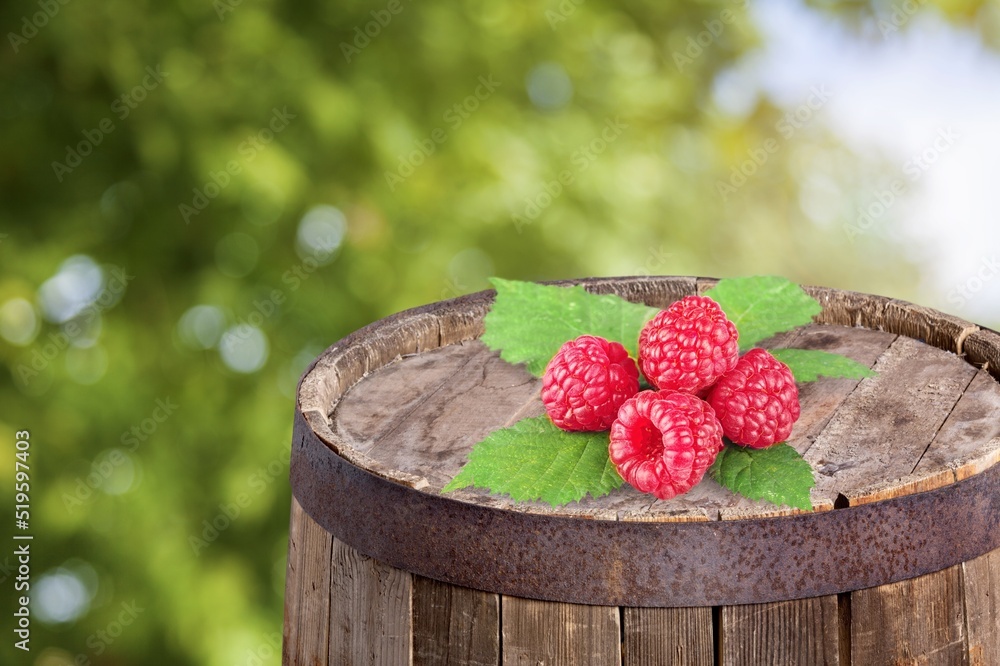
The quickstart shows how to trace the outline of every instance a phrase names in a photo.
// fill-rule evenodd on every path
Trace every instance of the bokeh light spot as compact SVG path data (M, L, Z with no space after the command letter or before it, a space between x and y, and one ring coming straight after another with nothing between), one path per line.
M129 453L121 449L116 448L101 452L94 460L92 468L99 476L101 480L99 487L104 494L115 496L124 494L135 488L138 475L138 469L135 461Z
M0 308L0 336L12 344L23 346L30 344L36 337L40 328L40 324L34 308L30 302L22 298L14 298L5 302Z
M82 580L72 572L60 567L55 572L43 574L33 586L33 612L40 621L47 624L59 624L72 622L88 611L91 596Z
M552 62L546 62L538 65L529 72L526 78L526 88L529 98L536 107L545 110L555 110L563 107L569 103L573 95L573 86L565 69L562 65Z
M225 325L225 318L221 310L215 306L205 305L197 305L188 309L182 316L178 323L177 330L181 341L189 347L196 349L209 349L215 347L219 340Z
M256 327L246 324L229 327L222 336L219 346L220 357L227 367L237 372L247 374L255 372L261 369L267 361L269 351L268 340L263 331Z
M48 320L58 323L64 322L76 315L97 299L101 291L103 280L103 270L87 255L76 255L69 258L62 263L57 274L42 284L38 291L39 302L43 313Z
M321 265L325 265L333 260L334 254L341 244L347 228L347 223L344 215L338 208L327 205L321 205L312 208L303 216L298 228L296 240L296 249L301 258L311 257Z

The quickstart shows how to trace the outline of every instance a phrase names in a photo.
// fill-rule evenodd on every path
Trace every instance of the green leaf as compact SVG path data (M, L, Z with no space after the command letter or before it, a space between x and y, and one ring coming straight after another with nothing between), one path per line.
M501 351L501 358L511 363L526 363L528 370L541 377L548 362L565 342L585 334L600 336L623 344L633 358L637 358L638 337L643 325L659 311L655 308L629 302L617 296L590 294L581 286L564 287L492 278L491 282L497 291L496 301L485 319L485 332L481 339L491 349Z
M755 346L758 342L774 335L809 323L822 309L819 303L803 291L800 286L784 278L773 276L757 276L753 277L724 279L704 294L717 302L739 331L740 350L745 351Z
M784 505L809 511L812 507L809 490L815 484L811 467L795 449L784 443L779 443L763 449L755 449L735 445L727 442L711 468L712 477L721 485L752 500L763 499L777 505Z
M771 354L790 368L797 383L816 381L819 377L859 379L876 376L876 372L865 365L845 356L817 350L798 349L790 348L770 350Z
M609 437L607 432L570 433L559 429L545 416L521 420L508 428L494 431L472 449L467 463L441 492L446 492L470 486L485 488L494 493L506 494L519 501L541 500L553 506L560 506L587 496L600 497L621 486L622 480L608 457Z

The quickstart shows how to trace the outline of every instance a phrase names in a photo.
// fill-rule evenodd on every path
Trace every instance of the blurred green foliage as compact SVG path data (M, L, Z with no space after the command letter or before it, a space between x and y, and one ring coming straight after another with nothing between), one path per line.
M483 288L489 274L528 280L618 274L781 274L803 282L911 297L916 269L876 238L851 246L838 226L816 226L799 209L797 175L818 161L860 184L878 170L817 127L798 133L727 202L719 196L718 182L773 134L784 111L761 99L747 119L729 117L712 102L713 77L758 43L751 21L740 4L584 0L551 2L277 2L240 0L90 3L46 0L2 5L0 123L0 305L8 330L0 355L9 372L0 377L3 507L12 506L14 432L31 430L33 593L48 575L47 609L70 619L34 614L31 656L15 652L5 628L0 662L21 664L211 664L278 663L289 503L287 463L295 381L310 359L350 331L397 310ZM725 10L732 20L688 63L675 58ZM953 0L942 4L955 21L973 20L979 3ZM856 23L872 17L868 4L838 8ZM98 291L71 298L99 265ZM228 358L219 332L232 326ZM8 559L0 578L12 585Z

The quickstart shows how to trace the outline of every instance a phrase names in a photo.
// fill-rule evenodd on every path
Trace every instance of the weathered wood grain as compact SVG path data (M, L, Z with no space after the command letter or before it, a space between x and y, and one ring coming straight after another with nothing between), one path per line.
M969 666L1000 666L1000 549L965 563L962 566L965 602L966 627L968 639Z
M838 602L836 595L800 600L740 606L724 606L721 612L721 666L797 666L803 664L822 666L836 666L840 664L839 636L840 632Z
M802 348L844 355L870 368L898 336L884 332L831 326L808 326L764 342L765 348ZM836 379L822 378L818 381L798 384L801 414L787 442L804 456L842 404L856 389L861 380L841 378ZM741 497L734 497L730 505L719 509L719 519L730 520L792 515L800 511L788 511L786 507L776 507L764 501L754 501ZM813 497L813 511L832 510L835 498L817 495Z
M983 445L1000 436L1000 393L997 389L997 382L986 371L977 372L915 467L914 472L931 471L950 468L957 462L979 455Z
M282 651L284 664L327 664L330 626L330 570L329 566L332 550L332 537L327 531L312 520L293 496L291 508L288 557L286 571L283 642Z
M411 574L376 561L359 553L334 538L331 557L329 561L331 606L329 637L329 664L341 666L393 666L410 663L412 652Z
M856 389L861 380L842 378L822 378L817 381L798 384L802 412L787 443L804 455L849 395ZM864 329L848 329L851 335L846 335L843 327L811 326L799 330L792 338L783 341L776 347L808 349L843 355L871 368L890 345L897 339L896 335Z
M497 666L500 656L499 595L456 586L414 575L413 580L413 666Z
M916 339L938 348L959 354L963 353L965 339L979 329L976 325L963 319L905 301L880 296L821 287L805 286L805 291L815 298L823 306L823 312L814 320L818 323L824 323L860 327L888 332Z
M964 341L962 350L969 362L977 365L987 370L995 377L1000 379L1000 334L990 330L979 330L970 334Z
M626 282L619 278L600 278L588 280L586 286L589 292L604 294L616 294L632 302L643 303L649 306L664 309L674 302L686 296L698 293L698 279L693 277L673 277L666 279L656 276L625 278ZM575 284L579 281L566 281L555 284Z
M355 460L362 456L378 473L392 475L393 469L417 479L425 479L429 490L440 489L461 467L471 445L496 428L543 412L538 395L540 381L518 367L507 364L475 340L400 359L368 375L338 402L331 424ZM950 407L941 389L955 400L961 392L961 381L975 370L956 357L908 339L881 332L830 326L810 326L775 343L842 353L868 365L878 361L885 376L878 385L867 387L872 381L822 379L800 387L801 415L789 443L802 452L808 452L837 414L841 420L837 433L853 427L852 438L833 437L839 446L863 446L864 431L846 422L839 410L853 399L866 409L854 417L863 420L869 414L880 414L885 419L899 403L923 418L910 429L925 427L932 433L939 427L925 418L937 414L942 420ZM666 501L653 501L647 496L624 489L600 499L587 499L565 511L602 518L646 514L653 519L717 519L722 511L752 517L747 503L708 480L686 495ZM835 487L816 497L816 508L824 508L839 495L866 486L866 469L850 454L845 464L857 466L853 479L831 458L825 457L817 468L836 477ZM461 491L461 498L511 508L514 502L475 491ZM1000 396L996 383L983 382L978 408L987 407L991 391ZM910 467L886 478L899 478L908 474L927 445L926 441L910 453ZM547 513L554 511L542 504L517 503L518 510ZM898 463L903 459L895 449L888 458ZM974 415L976 405L970 402L969 414Z
M621 652L619 612L616 607L591 606L531 600L504 596L502 600L502 624L503 666L537 666L541 664L565 666L621 666Z
M949 467L953 469L956 481L961 481L981 473L997 464L1000 464L1000 436L983 444L979 449L971 453L965 458L953 462Z
M975 368L962 362L955 356L901 336L881 356L875 366L877 377L864 379L834 415L805 456L816 472L817 480L814 496L834 499L841 495L849 497L852 490L869 486L874 481L904 477L912 472L935 435L974 376Z
M938 348L958 354L962 353L964 342L967 337L978 329L976 325L961 318L905 301L893 299L886 302L882 328L904 336L919 340Z
M337 410L337 427L345 441L351 442L351 448L377 460L384 470L403 469L426 477L433 488L443 487L464 462L470 447L458 447L460 441L478 441L507 420L535 397L541 381L531 376L521 367L507 363L478 343L471 342L442 349L439 353L426 353L384 369L351 391Z
M942 571L909 580L850 593L852 663L876 666L925 665L960 665L966 663L966 638L961 564Z
M622 666L715 666L715 642L713 632L712 608L622 608L623 636Z

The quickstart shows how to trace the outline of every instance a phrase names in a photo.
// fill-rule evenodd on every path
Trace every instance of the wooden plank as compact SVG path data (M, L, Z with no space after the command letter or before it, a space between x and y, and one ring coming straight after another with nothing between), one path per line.
M456 344L438 352L420 354L406 358L404 362L391 363L378 371L378 381L365 381L355 386L342 400L336 411L337 433L357 451L368 454L377 440L396 429L420 406L428 401L437 402L437 392L466 373L477 372L482 373L484 363L483 350L480 345Z
M883 352L898 338L894 334L864 329L847 329L841 326L819 325L808 327L765 341L765 348L799 348L823 351L844 355L872 368ZM805 455L842 404L857 388L861 380L841 378L823 378L818 381L799 384L801 414L787 442L800 453ZM763 501L752 501L738 496L730 506L721 508L719 517L724 520L747 519L785 515L794 515L800 512L777 507ZM824 511L833 509L833 498L818 496L813 498L813 511Z
M721 665L726 666L797 666L803 664L822 666L836 666L840 664L840 623L837 595L799 600L750 605L721 607Z
M983 454L982 446L1000 435L1000 387L995 379L985 371L979 370L921 458L914 471L918 472L950 468L954 463Z
M384 369L377 375L378 379L361 383L345 396L336 410L336 431L353 449L377 460L378 472L400 469L425 477L434 488L443 487L464 462L470 447L455 447L456 435L461 433L463 441L479 441L535 397L540 389L541 380L530 375L523 368L501 360L498 353L489 351L479 342L422 354ZM402 388L409 385L411 378L415 383L414 389Z
M804 455L846 399L855 391L861 380L841 378L822 378L817 381L798 384L801 412L787 443ZM813 326L800 330L794 337L782 342L779 346L823 351L843 355L871 368L890 345L897 339L896 335L865 329L846 329L836 326Z
M817 482L813 496L834 499L841 495L848 495L850 490L869 486L874 482L904 477L910 474L975 374L975 367L957 362L954 355L930 347L909 338L899 337L875 363L876 377L864 379L832 418L805 456L816 472Z
M499 595L465 588L414 575L413 580L413 666L497 666L500 658L499 631Z
M951 464L955 474L956 481L961 481L981 473L997 464L1000 464L1000 436L983 445L980 450L972 453L964 459L960 459Z
M715 666L715 654L712 609L707 607L695 608L622 608L623 634L623 666Z
M330 563L330 593L331 597L329 663L344 666L393 666L410 663L412 654L411 613L411 574L394 568L362 555L334 538Z
M824 310L814 319L818 323L833 324L851 327L861 327L880 330L885 330L884 321L885 308L890 299L880 296L823 287L803 286L804 290L819 302Z
M982 367L988 371L995 377L1000 379L1000 333L991 330L981 329L970 334L963 342L962 352L966 355L968 361Z
M978 330L976 325L961 318L905 301L893 299L886 303L882 328L904 336L924 341L928 344L947 351L958 354L962 352L964 341L969 335Z
M485 329L483 321L493 302L493 298L483 298L477 294L473 294L455 299L438 305L434 312L439 324L439 336L438 345L442 347L459 342L477 338L482 335Z
M652 276L650 277L608 278L589 279L585 286L589 292L603 294L616 294L629 301L643 303L649 306L664 309L674 302L686 296L698 293L695 277L671 277L666 279L662 277ZM566 284L574 284L572 280Z
M939 664L966 664L966 641L961 564L939 572L892 584L853 592L850 596L851 651L853 663L874 666L924 665Z
M1000 549L962 564L965 601L966 625L968 640L969 666L1000 666Z
M987 372L980 370L975 373L971 381L921 457L911 474L898 478L884 478L866 487L843 492L850 506L936 489L955 482L958 473L964 479L972 469L976 474L986 468L981 465L995 460L1000 453L1000 417L1000 386Z
M592 606L542 601L503 596L501 600L502 610L502 666L537 666L541 664L565 666L621 666L621 653L619 612L617 607Z
M858 488L844 489L840 496L840 502L846 506L857 506L906 495L933 490L952 484L955 480L955 472L950 469L944 469L933 472L915 473L902 477L883 480Z
M292 497L284 609L284 621L282 655L282 664L327 664L330 624L330 572L329 567L332 545L332 536L308 516L294 497Z

